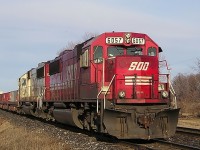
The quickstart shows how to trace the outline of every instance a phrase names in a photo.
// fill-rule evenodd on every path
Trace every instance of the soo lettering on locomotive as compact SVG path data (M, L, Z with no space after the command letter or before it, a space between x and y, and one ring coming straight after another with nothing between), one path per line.
M62 123L88 130L98 132L105 133L120 139L142 139L165 138L173 136L176 129L179 111L176 105L176 99L170 81L170 74L160 74L159 67L159 54L162 50L148 35L139 33L125 32L112 32L108 33L104 33L75 46L74 49L61 52L59 56L52 60L40 63L34 68L28 71L19 78L19 90L0 94L0 108L7 109L51 120L55 120Z

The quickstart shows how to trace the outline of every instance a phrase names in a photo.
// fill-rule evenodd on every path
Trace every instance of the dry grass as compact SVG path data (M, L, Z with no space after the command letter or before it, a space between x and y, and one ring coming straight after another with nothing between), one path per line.
M198 102L183 101L179 101L178 103L178 107L182 108L181 109L181 115L185 116L189 116L200 117L200 108L199 110L200 106L200 103Z
M14 126L7 121L0 118L0 149L3 150L67 150L71 148L63 143L61 141L60 143L58 139L54 139L50 137L48 137L48 135L41 132L39 130L35 131L27 131L26 129L17 127Z
M200 118L179 118L178 125L179 126L185 127L192 128L200 129Z
M200 129L200 104L199 102L189 101L183 100L185 101L180 101L179 100L178 105L181 109L180 115L183 117L179 118L178 122L178 126L193 128Z

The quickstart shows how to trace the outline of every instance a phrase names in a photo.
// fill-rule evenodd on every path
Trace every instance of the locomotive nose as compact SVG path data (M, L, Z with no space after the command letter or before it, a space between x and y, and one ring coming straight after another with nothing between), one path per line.
M154 67L158 65L157 61L154 60L157 58L145 56L134 56L136 57L128 56L121 56L116 58L115 63L116 82L115 85L115 95L117 99L150 99L157 98L158 96L158 68Z
M163 138L168 138L174 135L175 133L178 120L178 116L180 109L175 109L171 110L167 109L169 110L164 110L159 112L154 115L148 115L144 114L136 115L138 114L134 112L130 112L111 110L105 110L104 124L108 133L120 139L130 139L139 138L144 139Z

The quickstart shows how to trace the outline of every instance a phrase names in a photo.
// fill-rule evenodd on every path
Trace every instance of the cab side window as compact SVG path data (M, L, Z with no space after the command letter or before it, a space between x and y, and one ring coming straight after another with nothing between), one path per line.
M58 60L55 61L50 63L49 66L49 75L53 75L59 73L60 71L60 61Z
M101 63L103 60L103 47L101 46L94 46L93 51L95 52L93 53L94 59L94 63Z
M21 84L22 86L26 86L26 78L22 78L21 81L22 79Z
M149 47L148 50L148 56L156 56L157 55L156 52L156 48L154 47Z

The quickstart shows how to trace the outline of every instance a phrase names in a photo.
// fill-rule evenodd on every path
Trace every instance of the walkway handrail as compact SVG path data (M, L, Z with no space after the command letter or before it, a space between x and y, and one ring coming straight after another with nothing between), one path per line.
M116 76L116 74L114 74L111 80L111 82L110 82L108 87L104 95L104 110L105 108L105 99L109 89L110 89L110 87L113 81Z
M174 108L177 109L177 104L176 93L172 85L170 79L169 81L169 85L170 91L173 96L173 100Z
M105 98L108 92L108 90L109 90L111 85L113 81L116 76L116 74L114 75L113 76L110 82L106 91L105 90L104 99L104 110L105 108ZM98 114L99 104L99 97L100 95L103 91L103 86L97 96L97 110L96 108L97 112Z

